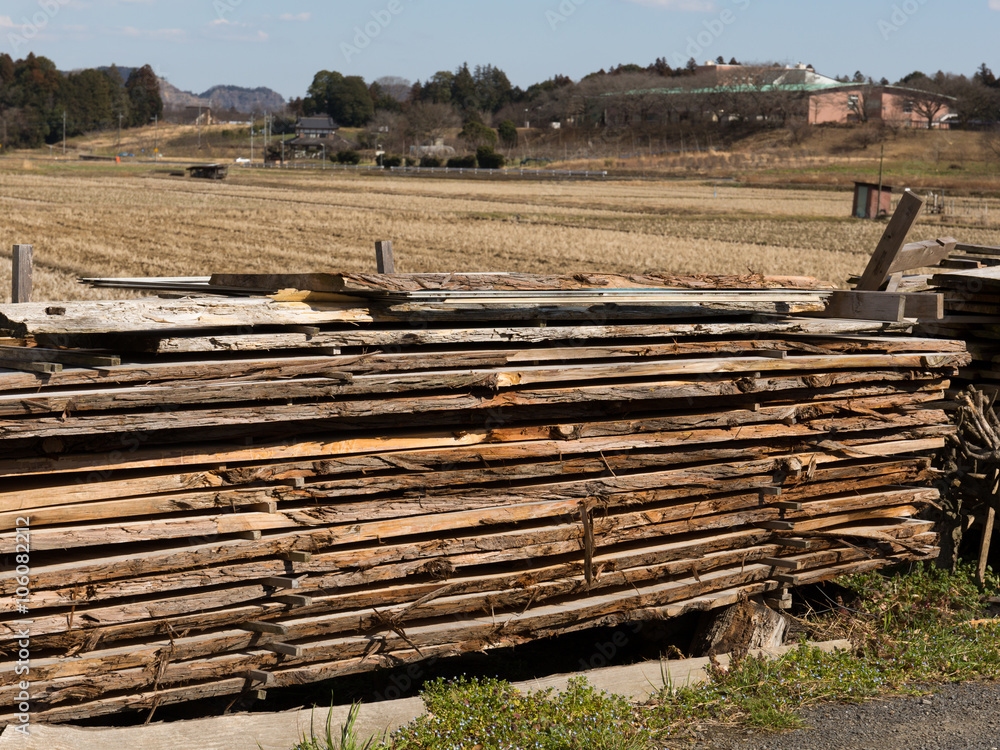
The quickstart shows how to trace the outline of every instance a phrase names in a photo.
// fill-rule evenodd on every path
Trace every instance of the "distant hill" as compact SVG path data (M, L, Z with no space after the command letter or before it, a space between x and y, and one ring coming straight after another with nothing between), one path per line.
M285 109L286 101L279 93L266 87L250 88L226 85L216 85L199 95L179 89L164 78L159 78L161 93L166 109L176 109L191 106L209 106L217 112L230 111L248 114L252 113L279 112ZM117 66L123 80L127 79L133 68L122 66ZM100 70L106 70L110 67L104 67Z
M258 112L278 112L284 110L287 104L284 98L277 91L264 87L250 89L244 87L217 85L202 93L200 98L211 102L212 107L217 110L224 110L229 109L245 113Z

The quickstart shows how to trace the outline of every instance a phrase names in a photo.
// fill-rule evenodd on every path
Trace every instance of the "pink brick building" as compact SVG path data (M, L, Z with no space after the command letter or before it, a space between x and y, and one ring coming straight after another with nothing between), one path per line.
M903 87L862 84L842 84L842 85L809 92L809 124L879 122L898 127L923 128L946 128L953 112L955 98Z

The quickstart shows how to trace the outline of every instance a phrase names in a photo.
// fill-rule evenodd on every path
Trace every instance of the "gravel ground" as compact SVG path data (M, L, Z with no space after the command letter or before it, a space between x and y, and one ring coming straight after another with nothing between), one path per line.
M826 704L803 710L800 714L808 728L780 734L749 733L745 730L715 729L706 731L693 743L671 746L690 750L1000 750L1000 683L966 683L933 686L933 693L924 697L883 699L863 704Z

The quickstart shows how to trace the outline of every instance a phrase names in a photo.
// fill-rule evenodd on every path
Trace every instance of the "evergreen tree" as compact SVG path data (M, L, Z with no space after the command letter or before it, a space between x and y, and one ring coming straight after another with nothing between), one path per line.
M476 81L465 62L456 72L452 81L451 90L451 102L462 111L468 113L482 109L478 96Z
M132 126L144 126L155 118L162 118L164 105L161 96L158 77L148 64L132 70L125 85L129 103L129 121Z
M340 125L351 127L359 127L371 120L374 115L374 105L369 88L360 76L345 76L335 71L320 71L315 76L307 92L308 96L303 102L306 115L322 113L329 114Z

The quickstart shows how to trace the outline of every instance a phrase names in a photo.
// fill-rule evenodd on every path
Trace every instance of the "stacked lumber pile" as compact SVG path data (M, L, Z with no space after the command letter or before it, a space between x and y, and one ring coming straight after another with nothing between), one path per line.
M962 369L959 385L974 383L979 387L993 394L1000 392L1000 247L993 247L958 244L955 253L947 261L928 273L913 279L913 284L922 283L924 289L944 295L945 316L938 320L922 322L921 329L929 334L965 340L972 358L971 366Z
M822 318L833 293L819 289L668 289L655 277L373 277L315 275L293 279L232 277L196 281L202 292L244 287L258 296L179 296L124 301L0 306L0 327L10 335L0 351L0 521L7 555L30 527L30 574L25 588L10 565L0 576L3 597L24 609L0 616L0 723L13 722L19 689L15 666L21 629L30 629L32 720L62 721L313 681L427 658L505 646L595 626L667 617L764 594L780 604L793 586L937 554L937 535L918 513L936 499L931 458L954 428L937 403L967 356L962 342L912 337L909 322Z

